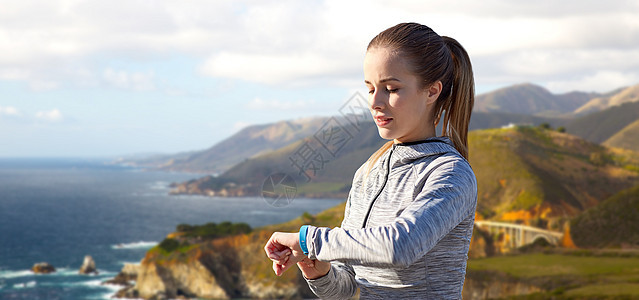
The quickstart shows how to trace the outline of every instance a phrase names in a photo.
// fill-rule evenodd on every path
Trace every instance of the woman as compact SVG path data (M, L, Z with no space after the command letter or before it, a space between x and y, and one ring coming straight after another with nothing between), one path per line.
M414 23L401 23L382 32L368 44L364 65L365 84L369 90L369 107L382 138L391 140L370 157L356 172L346 206L344 219L340 227L331 229L305 225L296 233L274 233L264 247L278 277L296 262L312 291L322 299L340 299L353 297L359 287L361 299L438 299L443 298L460 299L465 275L467 256L473 228L477 197L476 179L468 162L467 134L474 98L474 82L470 59L461 45L452 38L439 36L429 27ZM442 135L437 137L435 129L442 119Z

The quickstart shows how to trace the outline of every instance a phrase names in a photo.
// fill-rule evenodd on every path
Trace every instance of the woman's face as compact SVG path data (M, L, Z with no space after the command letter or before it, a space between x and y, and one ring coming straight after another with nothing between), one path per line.
M432 107L441 90L441 82L439 81L427 88L421 88L420 79L411 72L405 59L383 48L372 48L367 52L364 62L364 69L365 83L369 91L369 106L381 137L385 139L392 139L397 143L401 143L422 140L435 136L435 129L432 119Z

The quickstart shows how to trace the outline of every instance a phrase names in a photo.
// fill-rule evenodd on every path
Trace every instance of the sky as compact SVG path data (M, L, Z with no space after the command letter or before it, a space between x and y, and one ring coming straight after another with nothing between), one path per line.
M522 82L536 83L557 94L571 91L604 92L639 83L639 1L538 0L534 1L490 0L405 1L401 0L333 1L242 0L238 1L156 1L0 0L0 157L116 157L124 155L151 153L174 153L208 148L247 126L308 117L338 115L338 108L356 92L367 93L363 81L362 64L368 42L379 32L400 22L418 22L429 26L439 34L455 38L467 49L473 63L477 93L483 93Z

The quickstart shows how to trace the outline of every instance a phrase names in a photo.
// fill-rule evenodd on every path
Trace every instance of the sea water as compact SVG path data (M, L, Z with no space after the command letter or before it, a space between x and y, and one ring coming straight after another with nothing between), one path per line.
M101 284L116 275L126 263L139 263L148 249L157 244L179 224L203 224L209 222L245 222L254 227L287 221L307 212L316 213L340 203L344 199L296 199L287 206L273 207L260 197L222 198L195 196L168 196L170 183L188 180L200 176L194 174L159 172L145 172L134 168L107 164L102 160L76 159L0 159L0 299L108 299L121 287ZM95 260L99 275L79 275L78 271L86 254ZM58 270L54 274L34 274L29 269L37 262L48 262Z

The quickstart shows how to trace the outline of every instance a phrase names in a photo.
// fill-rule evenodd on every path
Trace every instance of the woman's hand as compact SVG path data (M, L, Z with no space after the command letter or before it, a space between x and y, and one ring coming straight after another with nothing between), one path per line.
M277 276L281 276L285 271L298 262L307 257L302 251L299 245L299 233L289 233L275 232L271 237L265 246L264 249L267 255L273 262L273 270Z
M303 260L297 263L298 268L300 269L304 276L308 279L316 279L325 276L330 270L331 266L330 262L324 262L316 260L312 260L308 258L304 258Z

